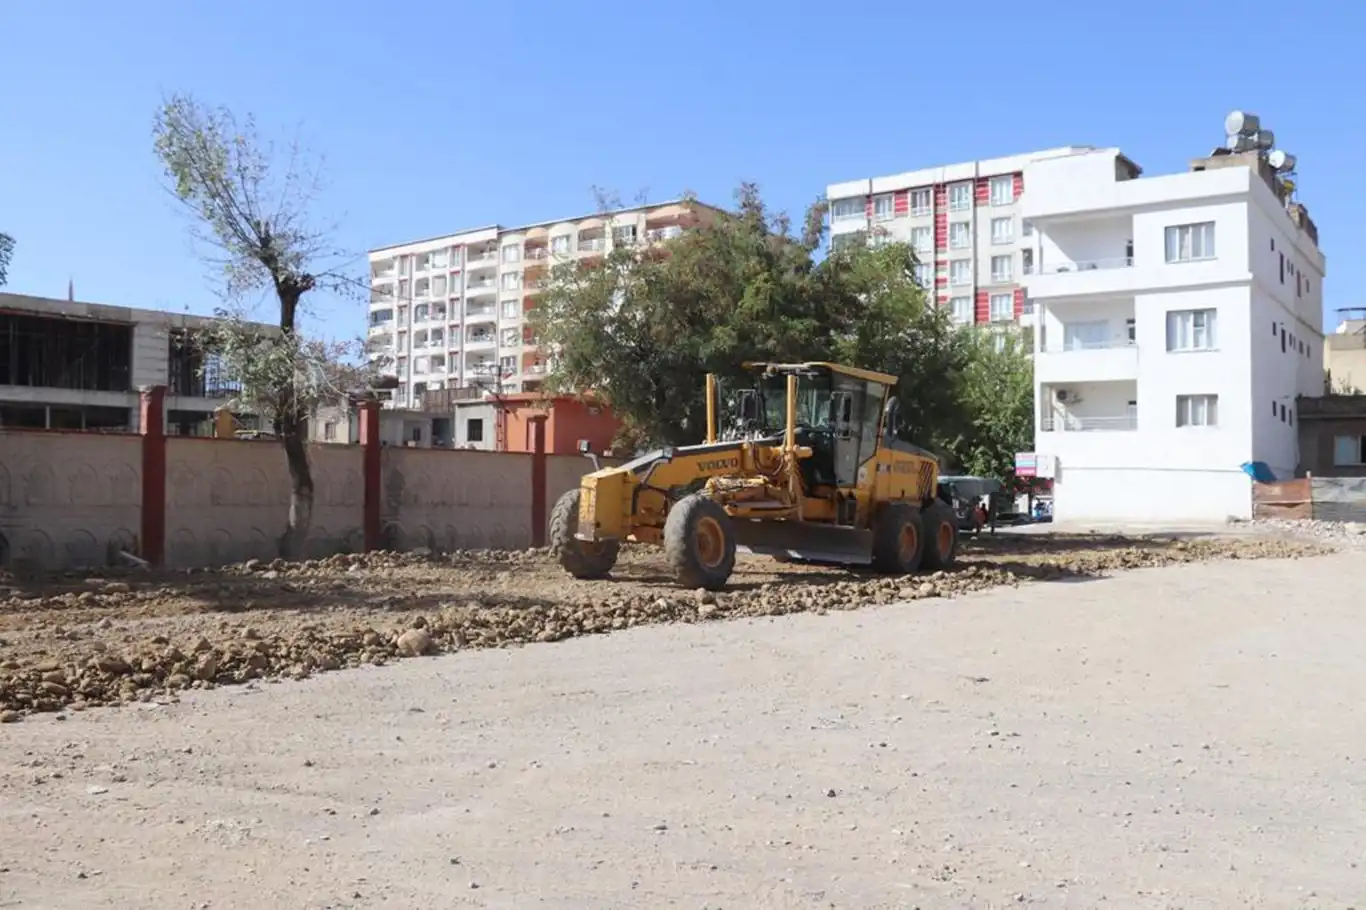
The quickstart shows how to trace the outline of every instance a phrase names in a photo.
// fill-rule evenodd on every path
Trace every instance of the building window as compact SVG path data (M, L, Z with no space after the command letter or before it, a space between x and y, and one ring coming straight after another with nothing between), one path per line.
M1359 466L1366 462L1366 436L1350 435L1339 435L1334 437L1334 466Z
M521 260L521 245L516 243L510 243L501 247L501 258L503 262L508 263L517 262Z
M1022 220L1022 236L1027 237L1033 236L1034 232L1034 227L1031 221L1027 220Z
M955 212L971 210L972 204L972 182L952 184L949 188L949 210Z
M1034 250L1029 248L1021 250L1022 266L1022 274L1031 276L1034 272Z
M953 222L950 226L950 240L949 244L951 249L968 249L971 245L970 226L970 222Z
M1176 399L1176 426L1181 427L1214 427L1218 426L1217 417L1218 395L1200 394L1202 395L1178 395Z
M866 213L864 200L859 199L839 199L832 204L832 221L839 221L859 219L864 218Z
M518 315L518 301L503 301L501 304L501 311L503 319L516 319Z
M1005 283L1013 281L1012 256L1008 255L991 256L991 280L995 283Z
M335 441L337 425L335 421L328 421L324 423L323 432L324 441L330 442Z
M910 194L910 215L919 216L929 215L932 210L932 192L930 188L912 190Z
M443 297L447 295L447 277L444 275L436 275L431 280L431 292L432 296Z
M894 216L894 200L893 196L889 194L874 196L873 203L874 219L877 221L885 221L892 220Z
M1215 259L1215 226L1213 221L1193 224L1170 226L1165 229L1165 239L1166 261L1172 263Z
M1133 318L1129 318L1125 320L1126 326L1126 335L1129 344L1136 344L1136 320Z
M637 234L636 224L613 227L613 241L615 245L624 246L630 246L636 244Z
M956 286L963 286L972 284L972 275L971 260L963 259L959 259L950 261L950 284Z
M1013 204L1015 200L1014 191L1014 181L1012 175L991 177L990 184L990 204L996 206Z
M931 253L933 250L933 235L932 228L926 226L913 228L911 232L910 242L912 247L916 253L921 254Z
M1013 242L1013 219L1008 218L993 218L991 221L991 240L993 244L1001 244Z
M1216 344L1217 311L1213 309L1172 311L1167 314L1167 350L1172 352L1185 351L1202 351L1215 350Z
M466 441L472 443L483 441L483 418L468 418L466 421Z
M500 372L505 376L509 376L515 374L517 370L517 358L513 356L500 357Z
M521 273L517 272L509 272L503 274L501 278L502 288L508 290L518 289L521 285Z
M833 252L837 252L857 247L866 243L866 234L862 231L849 232L851 233L835 235L831 238L831 248Z
M571 237L568 235L559 235L551 238L550 244L551 254L559 256L568 256L571 250Z
M990 294L989 303L989 313L991 322L1003 322L1014 321L1014 299L1012 293Z
M933 283L933 279L932 266L927 263L917 263L914 268L914 275L916 283L923 289L929 289Z
M974 320L973 303L972 298L965 296L957 296L950 299L950 304L952 319L956 324L971 324Z
M433 251L429 254L429 258L430 266L435 269L444 269L449 267L449 249L441 249Z

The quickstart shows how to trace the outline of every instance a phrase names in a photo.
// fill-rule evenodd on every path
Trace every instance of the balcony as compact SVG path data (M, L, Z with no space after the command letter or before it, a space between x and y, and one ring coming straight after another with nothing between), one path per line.
M1133 414L1083 417L1067 415L1051 415L1040 419L1040 432L1096 432L1135 431L1137 427L1137 415Z
M480 350L492 350L496 348L496 338L493 332L478 333L476 332L468 335L465 339L464 346L467 351Z
M525 261L532 262L544 261L550 259L550 252L547 248L543 247L531 248L526 249L523 258Z
M467 282L465 296L469 298L493 295L497 294L497 281L491 278L485 279L471 279Z
M371 264L371 274L373 279L391 279L397 277L397 267L396 262L393 258L385 260L378 261Z
M600 254L606 250L606 240L604 236L590 237L586 237L580 236L576 249L579 254Z
M496 307L491 304L487 304L481 305L473 304L466 307L466 323L485 322L497 322Z
M648 229L645 233L645 238L648 243L660 243L681 236L683 232L683 227L676 225L664 227Z
M1075 338L1069 338L1060 343L1051 343L1041 348L1037 353L1034 367L1037 381L1047 383L1075 380L1096 381L1121 381L1138 379L1138 346L1124 339L1096 341L1082 341Z

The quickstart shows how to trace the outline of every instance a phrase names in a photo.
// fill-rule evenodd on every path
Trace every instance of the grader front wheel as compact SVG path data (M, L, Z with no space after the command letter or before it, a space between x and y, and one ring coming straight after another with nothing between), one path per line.
M564 569L575 578L590 580L603 578L609 574L614 566L619 554L619 542L615 540L589 543L579 540L574 536L577 531L581 491L576 487L562 495L553 508L548 524L548 541L550 551Z
M956 560L958 541L958 531L956 517L951 507L941 499L936 498L922 514L922 518L925 541L921 567L930 570L941 570L951 568Z
M874 527L873 556L873 565L876 571L888 574L912 574L919 569L924 554L923 525L919 508L906 503L887 504L877 519Z
M680 500L670 508L663 532L665 555L680 584L688 587L715 590L723 588L733 570L736 554L736 545L731 519L720 505L701 494L692 494Z

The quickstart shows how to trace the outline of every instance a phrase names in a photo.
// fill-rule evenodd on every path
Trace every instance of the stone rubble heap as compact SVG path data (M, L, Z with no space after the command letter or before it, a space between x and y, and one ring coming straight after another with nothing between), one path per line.
M966 542L956 570L903 577L878 576L827 567L778 564L770 560L742 556L730 588L718 593L680 589L660 580L666 575L657 549L626 546L613 579L591 582L569 580L544 550L348 554L296 563L255 560L214 570L56 579L43 588L0 587L0 722L15 722L30 713L172 699L184 690L279 679L464 649L542 643L660 623L683 623L853 609L866 605L951 597L1006 585L1104 575L1123 570L1220 559L1295 558L1324 552L1323 545L1262 537L1180 541L1143 538L1001 535Z

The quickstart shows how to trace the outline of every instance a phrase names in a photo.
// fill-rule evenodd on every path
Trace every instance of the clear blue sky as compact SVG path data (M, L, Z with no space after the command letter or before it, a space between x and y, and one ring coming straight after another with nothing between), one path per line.
M591 211L595 184L660 201L689 188L705 200L728 204L737 181L755 179L771 204L796 214L830 182L1066 144L1119 145L1150 174L1178 170L1222 141L1222 118L1233 107L1255 111L1299 159L1302 197L1318 224L1329 265L1326 309L1366 303L1356 292L1366 275L1363 257L1352 254L1362 200L1361 45L1366 15L1344 0L1297 3L1090 2L937 4L798 0L594 0L584 3L513 0L380 3L247 0L214 4L176 0L0 0L0 227L19 241L8 290L63 297L71 277L79 300L206 312L216 303L206 270L189 249L183 220L163 191L150 142L150 122L162 93L178 90L255 115L268 131L301 130L309 145L326 156L330 185L318 215L342 220L341 245L361 257L371 247L492 223L517 224ZM330 335L354 335L362 326L363 304L324 298L315 317Z

